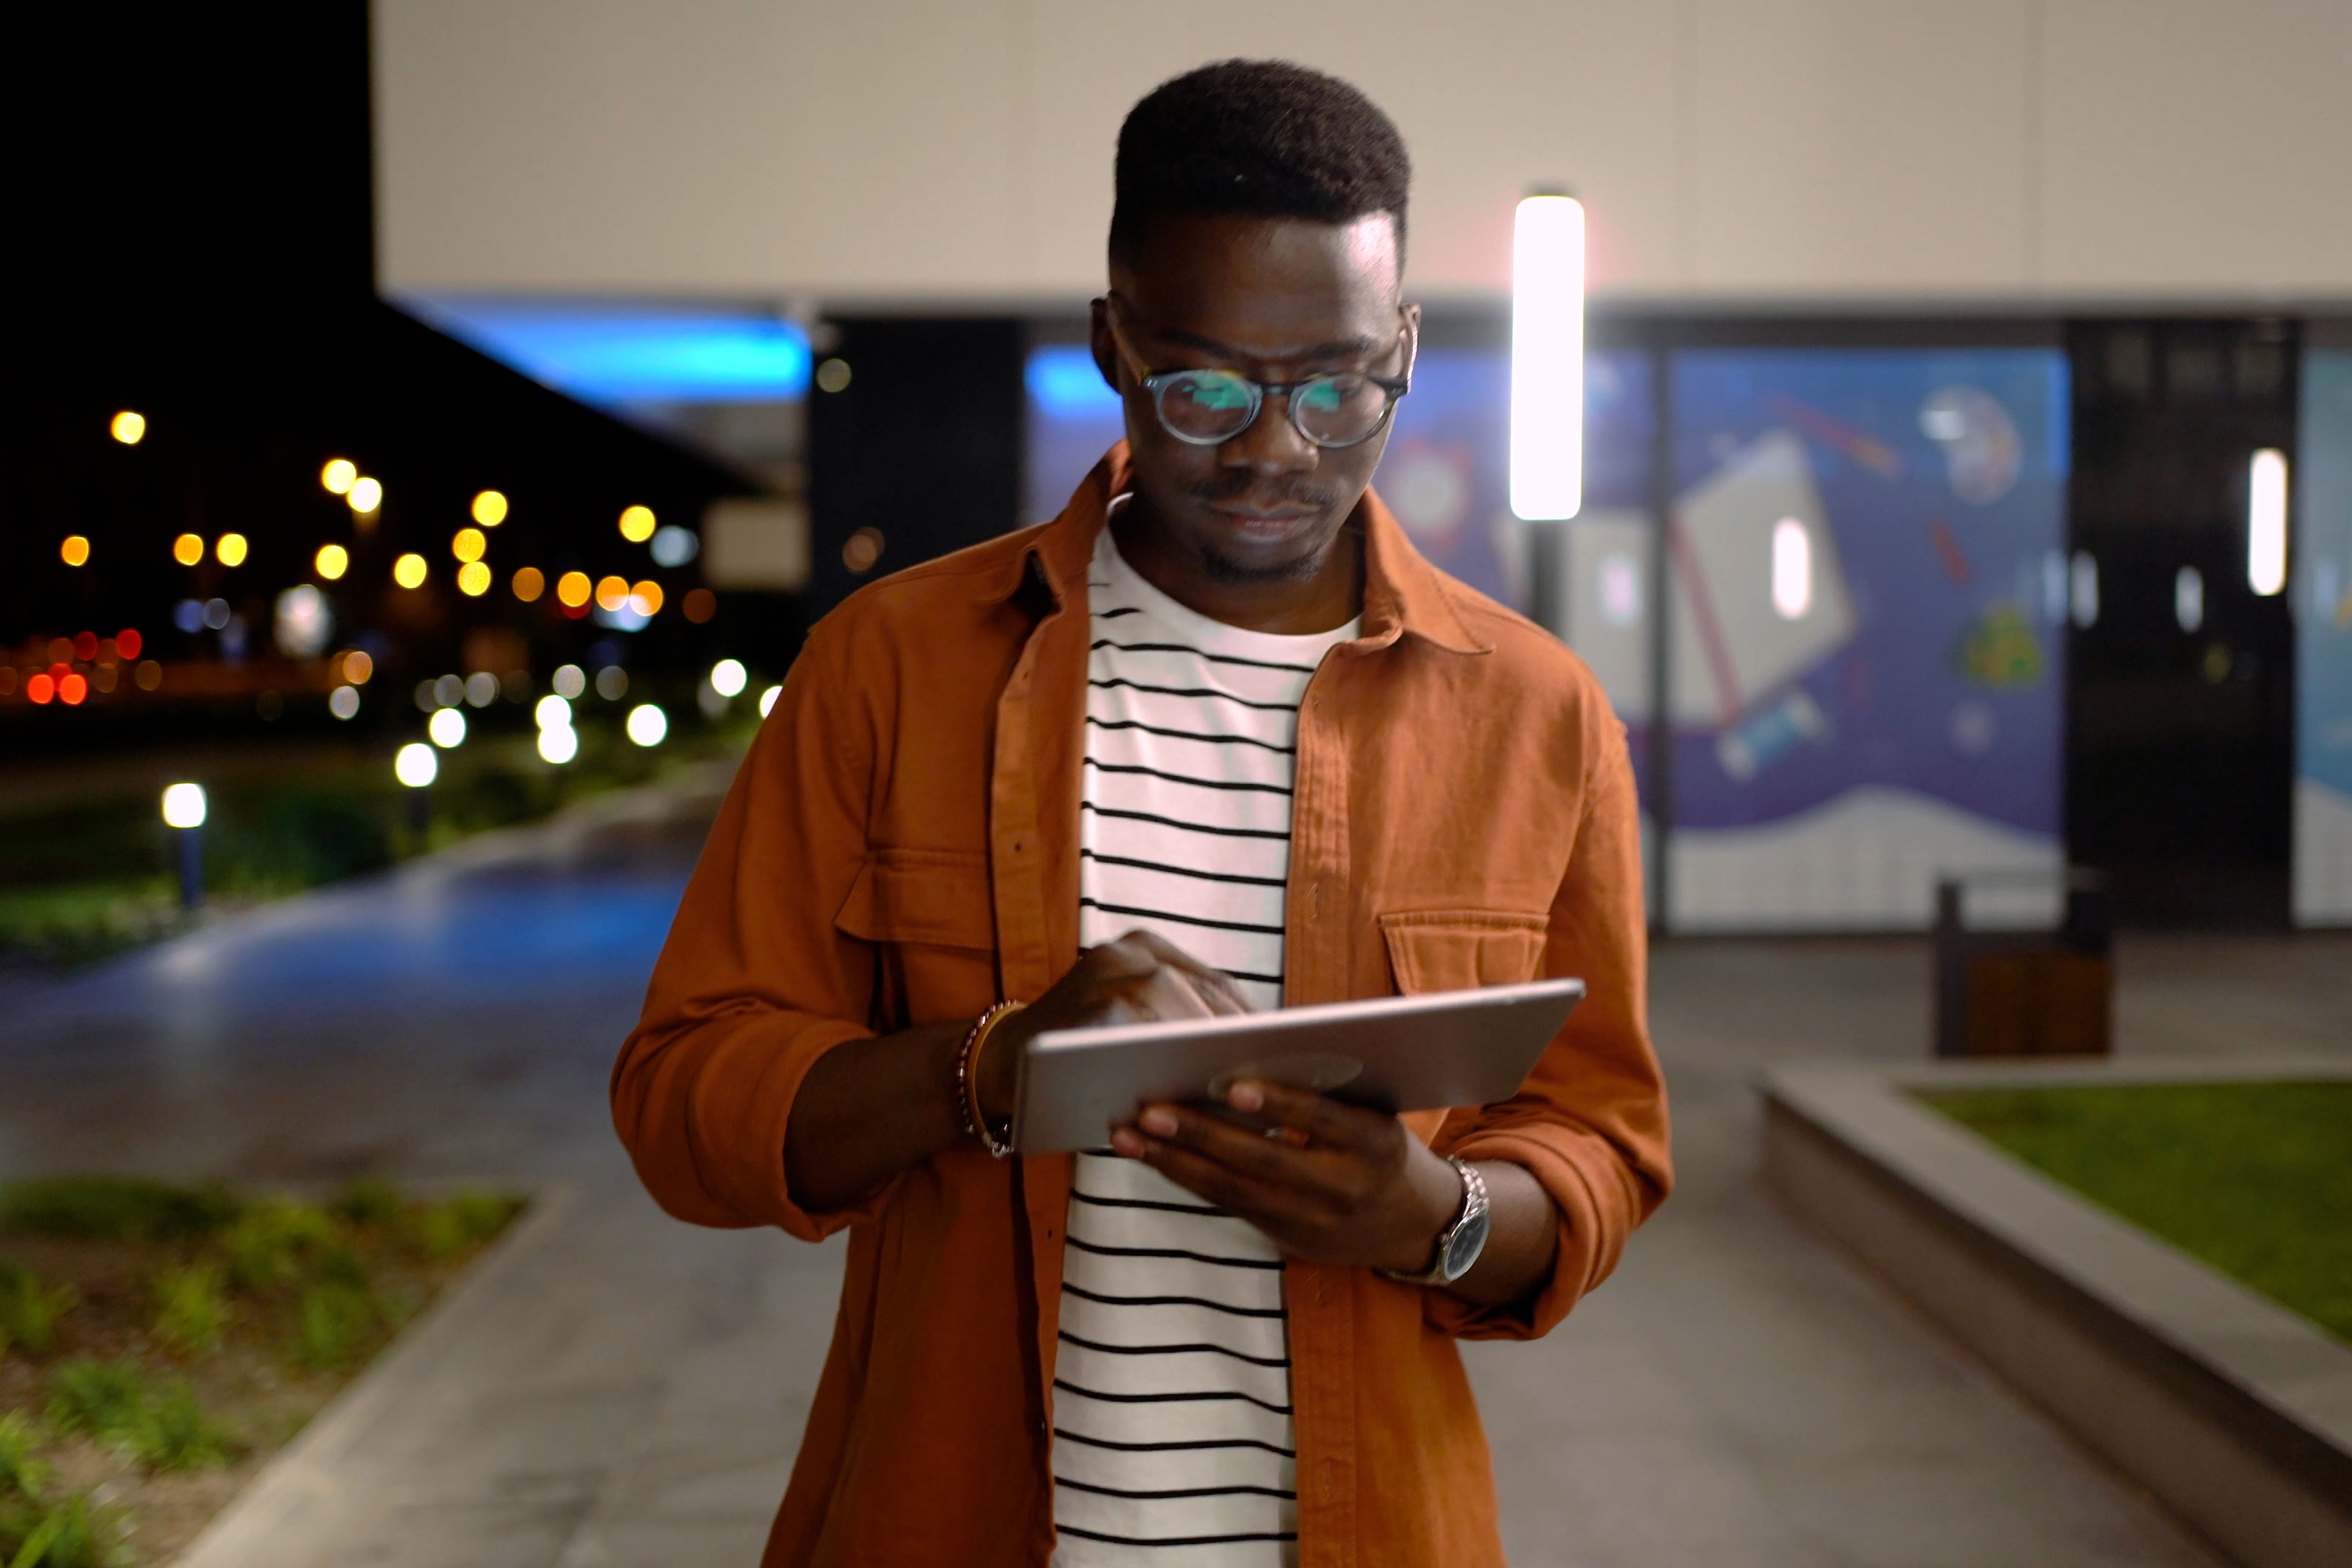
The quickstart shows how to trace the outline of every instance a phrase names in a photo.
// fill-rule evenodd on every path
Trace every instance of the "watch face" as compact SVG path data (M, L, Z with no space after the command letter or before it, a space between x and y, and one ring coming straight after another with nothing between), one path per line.
M1482 1251L1488 1234L1489 1215L1482 1207L1478 1212L1465 1218L1447 1239L1444 1262L1444 1279L1448 1283L1459 1279L1474 1267Z

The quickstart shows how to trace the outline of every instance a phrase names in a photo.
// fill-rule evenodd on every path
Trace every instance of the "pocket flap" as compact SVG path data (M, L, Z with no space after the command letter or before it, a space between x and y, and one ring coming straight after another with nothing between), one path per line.
M1411 994L1527 982L1538 977L1549 927L1546 916L1497 911L1448 910L1388 913L1378 916L1399 993Z
M884 847L870 851L835 919L836 929L859 940L878 942L926 944L992 951L995 945L991 890L985 855L976 852Z

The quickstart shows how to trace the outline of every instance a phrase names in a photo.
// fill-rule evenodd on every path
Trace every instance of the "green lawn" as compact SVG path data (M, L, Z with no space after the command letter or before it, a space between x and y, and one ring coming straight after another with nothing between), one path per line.
M2069 1087L1920 1093L1925 1102L2106 1208L2186 1250L2347 1340L2352 1340L2352 1080Z

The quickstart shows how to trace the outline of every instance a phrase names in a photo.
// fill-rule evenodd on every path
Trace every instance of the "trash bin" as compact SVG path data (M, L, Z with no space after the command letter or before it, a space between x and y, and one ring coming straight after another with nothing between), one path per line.
M2071 868L2060 875L2000 874L1939 880L1934 936L1934 1049L1942 1058L2105 1055L2112 1051L2113 974L2112 905L2103 877ZM1995 887L2047 886L2055 879L2063 890L2063 911L2053 929L1972 929L1968 921L1969 892Z

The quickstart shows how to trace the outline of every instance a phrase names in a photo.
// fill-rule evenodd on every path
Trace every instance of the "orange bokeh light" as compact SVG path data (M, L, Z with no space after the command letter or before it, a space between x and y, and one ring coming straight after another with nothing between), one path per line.
M89 689L87 678L77 672L68 672L57 681L58 698L67 705L79 705L88 697Z
M612 575L599 580L595 585L594 599L599 607L610 612L617 612L627 603L631 591L630 584L621 576Z
M630 601L638 613L649 617L658 613L664 603L663 591L658 583L652 580L641 580L631 588Z
M563 605L573 608L583 606L589 602L593 593L591 581L584 573L574 571L563 574L557 584L557 597Z
M542 573L537 567L524 566L516 572L512 579L512 592L519 601L526 603L535 602L544 593L545 580Z
M26 681L25 693L27 700L36 704L47 704L56 696L56 680L49 673L44 671L34 674Z
M706 624L715 617L717 607L715 596L709 589L696 588L688 591L682 602L682 613L688 622L698 625Z

